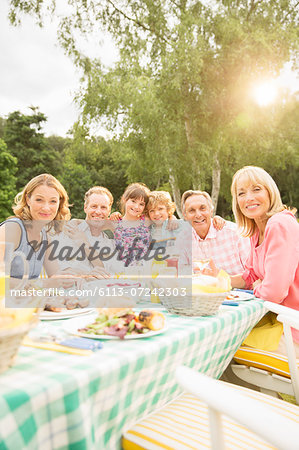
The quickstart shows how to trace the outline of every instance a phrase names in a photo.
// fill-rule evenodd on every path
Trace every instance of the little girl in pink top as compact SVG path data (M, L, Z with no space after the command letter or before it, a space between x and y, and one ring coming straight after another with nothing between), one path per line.
M294 215L295 211L288 210L282 203L279 191L273 179L264 169L252 166L246 166L234 174L231 190L233 199L233 210L237 224L243 231L243 235L250 237L251 245L251 252L246 263L246 269L243 274L232 276L232 286L240 288L253 288L255 296L271 302L275 302L294 309L299 310L299 225ZM299 331L293 330L294 340L299 344ZM299 357L299 345L296 351Z

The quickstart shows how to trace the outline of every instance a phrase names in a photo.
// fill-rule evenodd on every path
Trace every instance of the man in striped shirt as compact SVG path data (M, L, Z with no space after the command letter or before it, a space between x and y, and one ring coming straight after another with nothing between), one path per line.
M244 264L250 251L250 246L249 239L241 237L238 233L236 224L232 222L227 221L221 230L216 230L212 223L213 211L213 204L210 196L207 192L189 190L184 193L182 197L182 209L185 220L189 222L190 228L185 230L177 237L176 248L179 258L179 272L187 273L192 267L196 261L213 259L216 266L223 269L231 275L239 274L244 271Z

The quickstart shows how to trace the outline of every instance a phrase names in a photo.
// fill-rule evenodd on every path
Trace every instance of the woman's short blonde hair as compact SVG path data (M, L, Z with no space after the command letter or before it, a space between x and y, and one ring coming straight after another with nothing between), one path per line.
M176 207L174 202L172 201L170 193L166 191L153 191L149 194L149 198L147 208L148 211L157 207L157 206L161 204L165 206L169 217L172 216L175 211Z
M245 166L234 174L231 187L232 201L232 207L236 222L241 231L243 236L249 237L253 235L257 229L255 221L245 216L241 211L238 202L238 184L242 178L242 183L248 183L262 185L267 191L269 195L270 205L267 214L268 218L281 211L287 208L285 207L282 202L279 190L273 178L262 168L254 166Z
M141 183L133 183L128 186L127 187L120 200L120 206L122 214L125 214L125 205L126 203L130 198L135 199L143 199L145 203L145 206L144 213L146 213L148 200L150 192L150 190L145 184Z
M30 180L22 191L16 195L14 202L13 209L15 216L25 221L31 221L32 217L30 211L30 209L27 203L27 197L31 198L30 197L35 189L39 186L44 185L54 188L58 192L59 196L59 205L57 213L55 219L48 226L48 231L53 227L56 232L60 232L63 226L62 221L69 220L71 217L69 206L69 200L68 195L66 191L60 182L53 176L49 174L42 174L37 176Z

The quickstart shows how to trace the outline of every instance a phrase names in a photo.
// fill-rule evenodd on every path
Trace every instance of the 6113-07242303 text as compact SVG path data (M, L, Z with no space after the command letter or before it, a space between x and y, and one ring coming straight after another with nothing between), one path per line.
M149 297L152 295L169 297L186 296L188 290L184 287L157 287L153 288L143 287L119 287L121 286L105 287L95 286L91 289L85 289L71 288L66 290L62 288L42 288L38 289L34 288L26 289L14 289L10 290L10 295L14 297L47 297L51 296L62 297L67 295L69 297L93 297L97 296L104 297L121 297L125 295L143 297Z

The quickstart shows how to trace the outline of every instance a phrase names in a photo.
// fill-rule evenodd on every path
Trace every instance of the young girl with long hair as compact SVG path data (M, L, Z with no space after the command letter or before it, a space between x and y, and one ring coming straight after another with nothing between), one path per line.
M119 219L114 232L115 244L121 258L125 262L125 266L142 264L142 258L148 250L151 239L148 220L146 221L145 213L148 201L150 191L143 183L133 183L127 187L121 198L120 204L123 217Z

